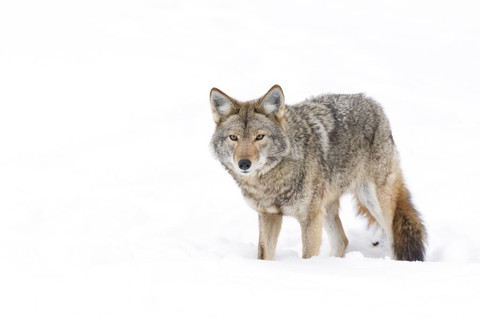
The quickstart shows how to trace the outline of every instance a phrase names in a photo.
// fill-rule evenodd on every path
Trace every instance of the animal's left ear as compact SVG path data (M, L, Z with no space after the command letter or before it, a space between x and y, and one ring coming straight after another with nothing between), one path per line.
M285 114L284 95L282 90L279 85L274 85L267 93L264 97L261 98L260 106L258 112L262 113L268 116L275 116L279 121L283 118Z

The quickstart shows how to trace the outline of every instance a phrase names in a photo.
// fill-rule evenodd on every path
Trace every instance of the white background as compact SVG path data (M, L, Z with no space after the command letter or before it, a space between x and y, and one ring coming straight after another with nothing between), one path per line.
M164 319L347 318L427 318L438 317L477 318L480 293L480 213L478 207L479 154L480 26L476 1L144 1L0 1L0 318L5 319ZM320 257L301 260L300 229L295 220L285 218L275 261L256 261L257 216L243 201L238 188L209 151L209 140L214 129L208 98L210 88L215 86L241 101L260 97L275 83L282 85L288 105L320 93L365 93L380 102L389 116L406 180L430 235L426 263L397 262L388 259L382 232L368 228L363 220L355 216L349 197L342 201L341 215L350 243L345 259L328 258L329 244L325 236Z

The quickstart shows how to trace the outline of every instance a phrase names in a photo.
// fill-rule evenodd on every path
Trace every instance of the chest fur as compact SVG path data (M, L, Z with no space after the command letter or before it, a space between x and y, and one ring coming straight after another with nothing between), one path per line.
M274 184L251 186L242 186L242 192L245 200L250 207L258 212L270 214L282 214L299 218L307 212L313 194L313 190L307 190L310 188L306 188L290 183L283 183L278 182Z

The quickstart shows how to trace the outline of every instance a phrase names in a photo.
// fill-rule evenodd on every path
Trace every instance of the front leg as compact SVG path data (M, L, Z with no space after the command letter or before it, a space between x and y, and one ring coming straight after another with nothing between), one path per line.
M282 221L282 214L275 214L263 213L259 212L259 234L258 255L258 259L269 260L273 259L278 238L281 227Z
M323 212L323 210L316 209L310 211L308 216L300 221L302 233L302 258L310 258L319 254L322 238Z

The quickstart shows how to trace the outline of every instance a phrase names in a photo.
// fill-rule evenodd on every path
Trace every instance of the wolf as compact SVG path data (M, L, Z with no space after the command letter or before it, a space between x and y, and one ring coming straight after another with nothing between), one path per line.
M309 258L319 254L323 229L325 229L331 244L330 255L340 257L344 255L348 242L339 215L339 199L345 192L353 193L360 214L367 217L369 223L378 225L384 230L392 259L423 262L425 255L426 231L420 215L413 205L404 182L397 152L388 119L379 103L363 94L329 94L317 96L291 106L286 106L282 87L275 85L259 99L243 102L232 98L217 88L210 89L211 109L216 126L211 142L211 147L215 156L238 184L247 203L258 212L259 226L258 259L273 259L280 230L283 216L292 216L300 222L302 241L302 258Z

